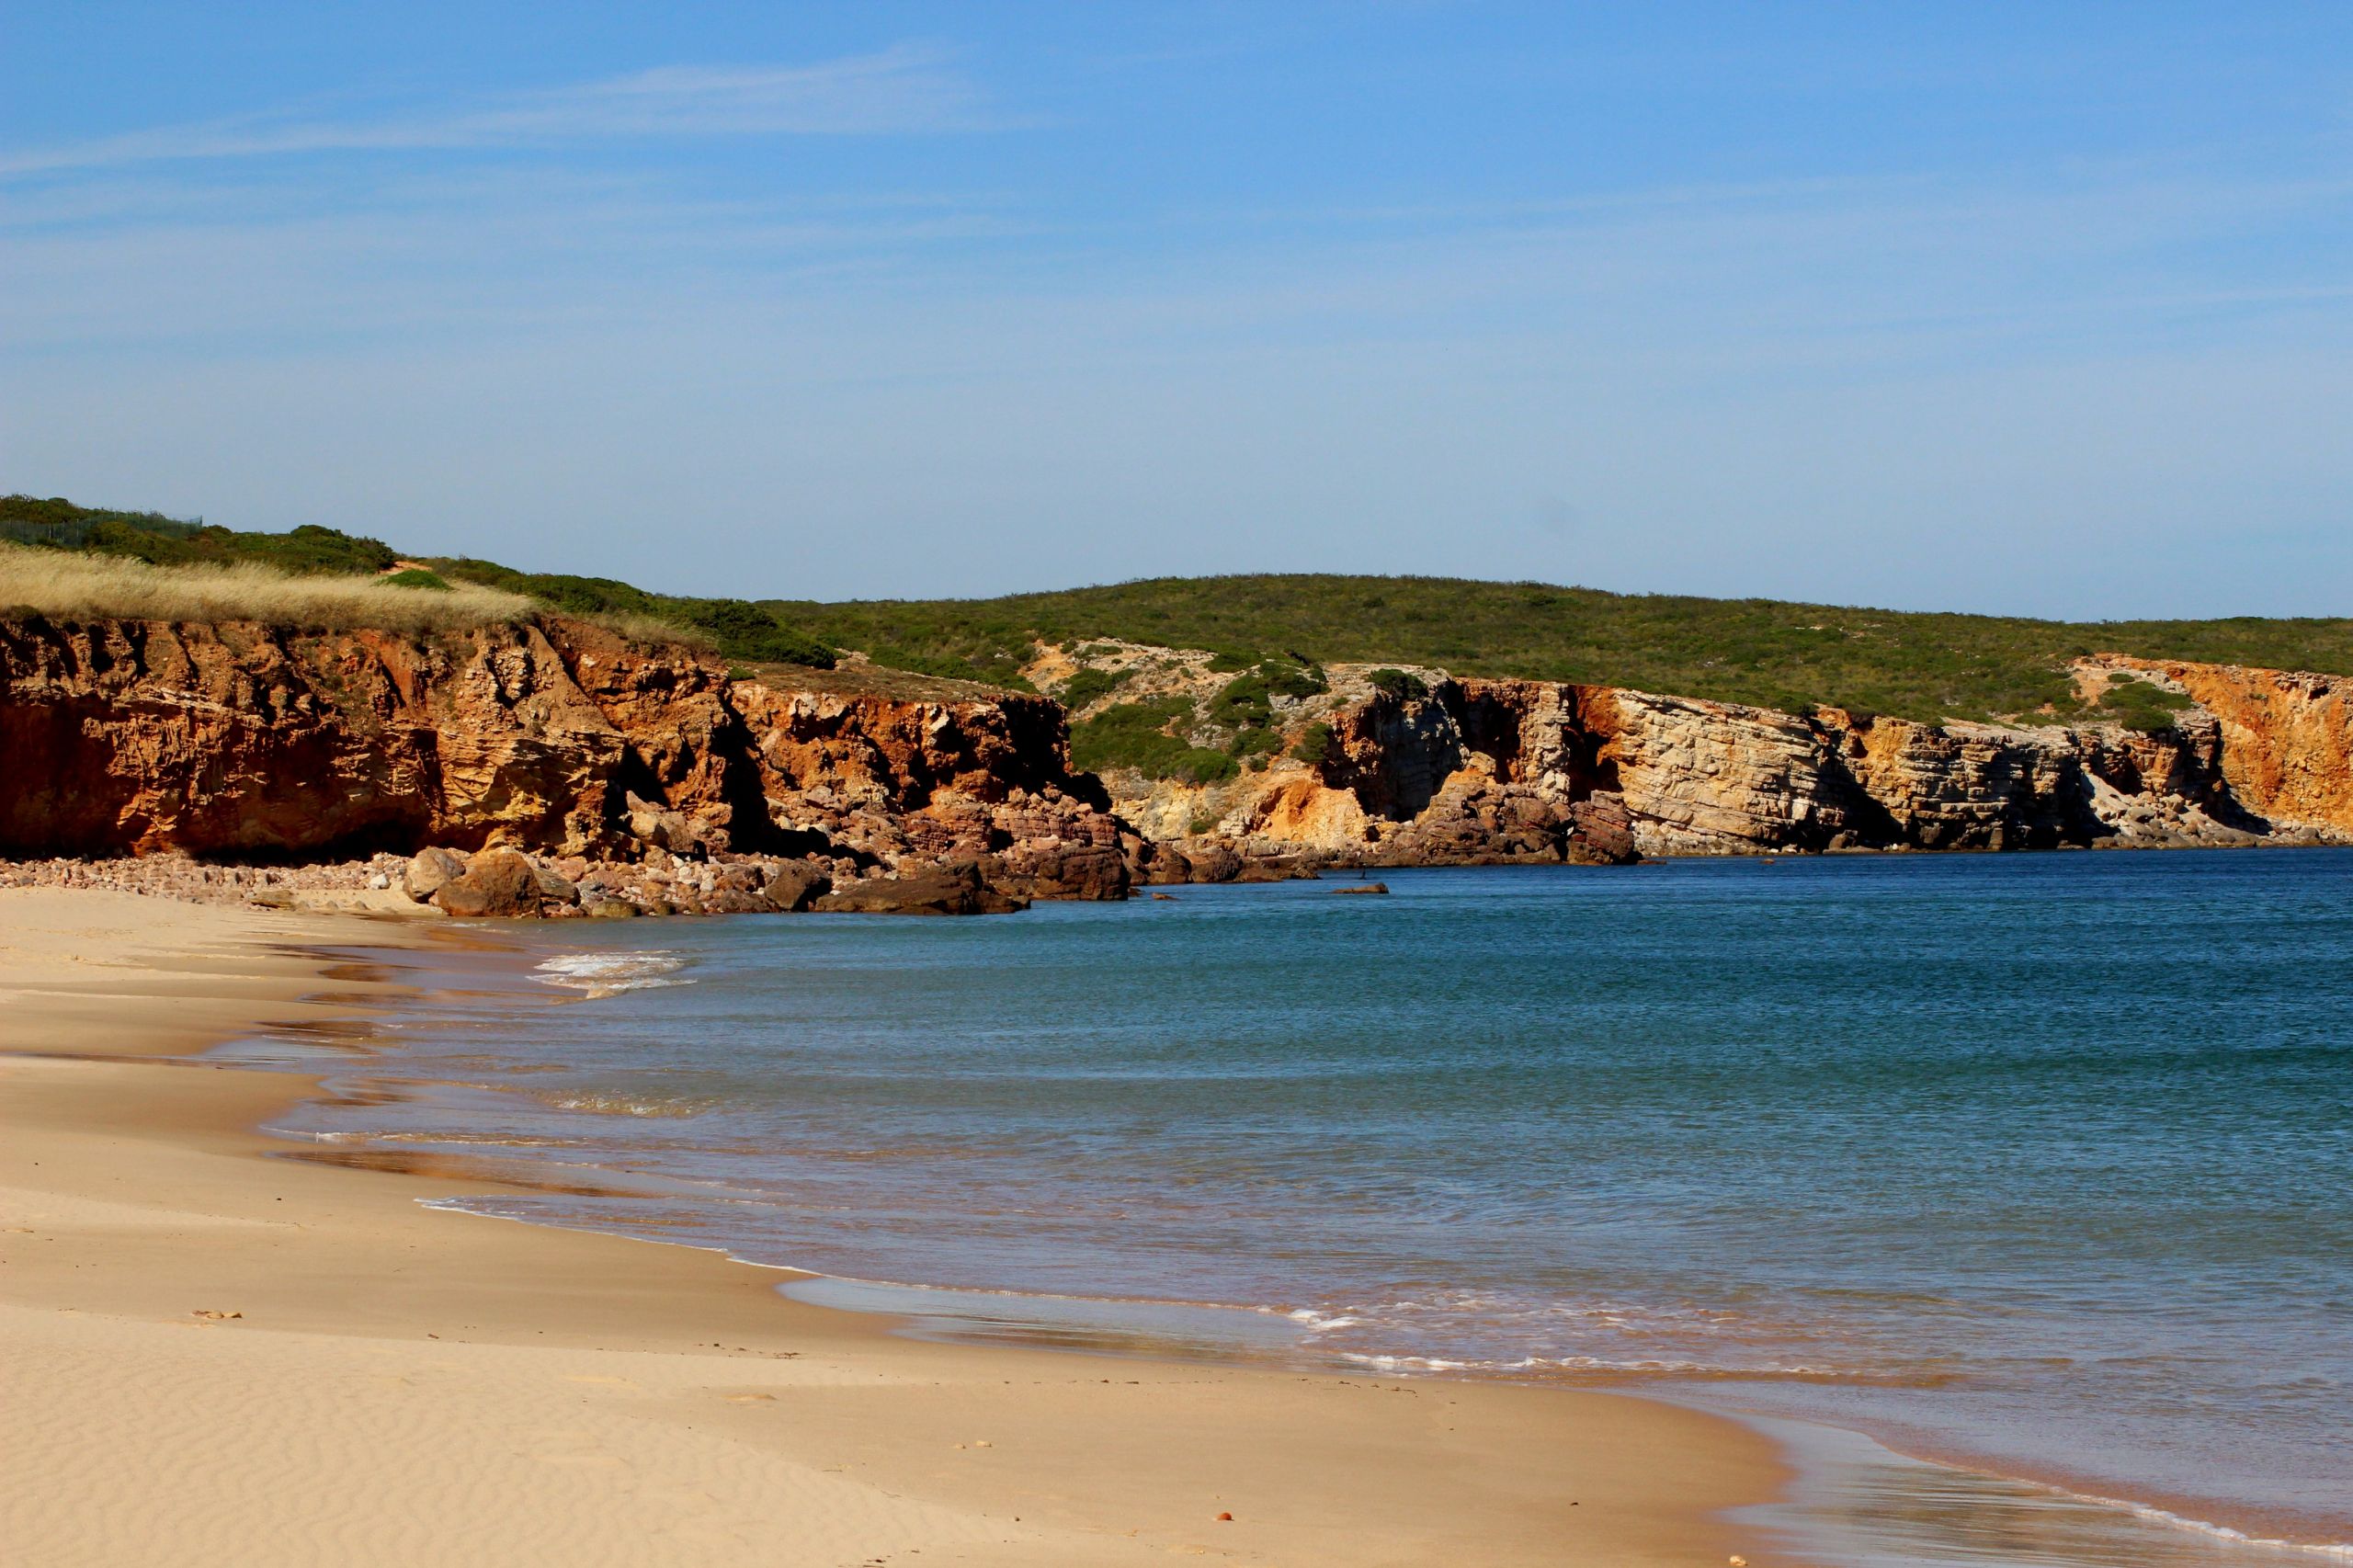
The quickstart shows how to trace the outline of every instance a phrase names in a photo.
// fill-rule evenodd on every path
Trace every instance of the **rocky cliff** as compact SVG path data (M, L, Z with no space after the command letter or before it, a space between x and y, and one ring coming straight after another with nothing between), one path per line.
M1797 714L1608 687L1332 666L1325 689L1277 715L1287 753L1213 785L1155 781L1117 769L1107 775L1118 812L1180 844L1214 840L1261 855L1312 848L1374 865L1618 858L1620 841L1652 856L1841 849L1955 849L2353 842L2353 678L2107 656L2080 662L2075 676L2092 697L2114 682L2142 682L2177 710L2157 729L2108 722L2038 725L1926 724L1825 708ZM1207 725L1189 738L1213 744L1222 737Z
M1998 849L2070 846L2353 843L2353 678L2103 656L2075 667L2088 713L2111 688L2138 694L2143 722L1935 726L1824 708L1802 715L1596 686L1453 678L1441 670L1236 668L1204 653L1103 643L1045 653L1032 679L1071 693L1094 671L1082 718L1123 704L1235 776L1204 784L1072 769L1063 708L1051 698L973 689L915 698L782 670L756 679L686 649L636 643L596 625L552 617L464 633L297 632L242 623L0 621L0 856L99 858L176 851L210 860L268 862L512 847L572 862L566 873L654 906L802 907L817 877L852 904L887 895L852 885L970 862L985 885L973 900L1121 896L1131 883L1276 875L1322 863L1458 864L1854 848ZM667 892L609 878L589 861L654 868ZM791 900L777 892L783 860L800 863Z
M847 878L957 858L992 858L991 872L1024 896L1118 896L1127 885L1119 829L1095 780L1068 771L1061 709L1026 695L938 701L796 689L737 676L688 649L641 645L588 623L546 618L464 633L297 632L243 623L0 621L0 854L97 857L172 851L223 859L335 858L421 848L508 846L560 857L742 854L814 858Z

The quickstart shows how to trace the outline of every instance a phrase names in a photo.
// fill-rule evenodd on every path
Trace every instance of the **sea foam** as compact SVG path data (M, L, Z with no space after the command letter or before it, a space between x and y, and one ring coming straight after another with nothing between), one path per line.
M686 960L666 949L627 952L563 954L547 959L534 967L550 983L586 991L595 996L632 991L694 983L690 978L679 978L676 973Z

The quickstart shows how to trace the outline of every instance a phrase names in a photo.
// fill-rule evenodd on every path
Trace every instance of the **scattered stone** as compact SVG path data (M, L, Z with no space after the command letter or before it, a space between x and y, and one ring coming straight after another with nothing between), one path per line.
M625 794L628 830L632 837L672 855L697 858L709 852L710 831L689 819L685 813L642 800L632 791Z

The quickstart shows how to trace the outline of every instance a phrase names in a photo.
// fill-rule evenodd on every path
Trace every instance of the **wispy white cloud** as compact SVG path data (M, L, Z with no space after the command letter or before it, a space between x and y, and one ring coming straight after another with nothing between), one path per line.
M109 168L171 161L244 159L338 152L447 151L664 138L898 134L975 130L1009 122L994 115L983 93L935 48L905 44L880 52L798 66L746 67L670 66L555 88L425 106L399 114L342 119L315 114L267 114L165 127L48 147L0 153L0 176Z

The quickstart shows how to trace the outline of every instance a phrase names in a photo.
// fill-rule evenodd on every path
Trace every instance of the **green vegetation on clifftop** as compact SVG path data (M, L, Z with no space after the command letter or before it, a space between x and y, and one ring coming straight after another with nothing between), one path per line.
M2234 619L2076 623L1752 600L1620 595L1583 588L1424 577L1266 575L1156 580L983 600L823 602L765 600L779 619L832 644L863 649L879 661L1001 682L1028 660L1032 642L1101 639L1238 652L1225 667L1248 667L1256 650L1280 651L1301 661L1435 665L1457 675L1523 677L1607 685L1797 710L1820 703L1927 721L2077 712L2064 666L2070 658L2100 652L2353 674L2353 619Z
M733 660L833 667L836 649L858 650L881 667L1019 689L1040 642L1068 646L1099 639L1214 652L1211 669L1237 676L1223 694L1222 722L1255 728L1268 699L1336 662L1443 668L1456 675L1565 680L1801 710L1819 702L1927 721L2080 714L2064 667L2070 659L2097 652L2353 674L2353 619L2240 619L2077 623L1752 600L1620 595L1586 588L1427 577L1271 575L1169 579L976 600L824 602L706 598L654 593L615 579L527 572L480 560L413 558L451 583L505 590L565 613L682 629ZM404 557L384 542L313 525L276 535L14 494L0 498L0 540L156 563L256 564L298 575L379 574ZM2097 716L2161 727L2171 709L2154 687L2113 693ZM1159 765L1206 769L1210 754L1180 759L1141 734L1131 703L1102 734L1154 753ZM1108 676L1081 677L1085 699L1108 696Z

